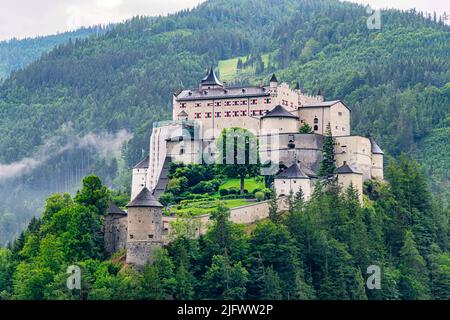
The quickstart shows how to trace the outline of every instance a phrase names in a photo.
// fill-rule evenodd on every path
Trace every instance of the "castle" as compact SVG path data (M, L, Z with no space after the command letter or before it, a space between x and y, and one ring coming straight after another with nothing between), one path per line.
M358 191L362 203L363 181L370 179L383 179L383 152L372 137L351 135L350 118L351 109L341 100L326 101L320 92L314 96L303 94L298 83L292 90L287 83L279 83L274 74L267 85L260 86L228 87L221 83L212 68L196 89L179 90L173 94L173 120L154 124L150 142L150 154L133 168L131 201L128 205L128 214L115 207L110 208L109 221L106 225L107 250L112 251L122 248L127 248L127 263L139 266L152 261L152 248L167 243L167 236L170 232L170 222L173 217L162 217L162 206L157 200L167 187L168 179L168 169L170 162L197 163L213 163L218 155L215 142L225 128L244 128L255 135L259 142L259 157L262 163L273 164L260 174L274 176L273 188L279 198L302 189L306 199L310 198L318 179L317 174L322 157L324 135L329 126L334 139L337 181L345 188L351 185ZM232 219L238 222L247 222L267 216L267 208L262 204L232 211ZM307 123L311 129L311 133L300 133L300 129ZM209 217L198 217L202 222L207 222Z

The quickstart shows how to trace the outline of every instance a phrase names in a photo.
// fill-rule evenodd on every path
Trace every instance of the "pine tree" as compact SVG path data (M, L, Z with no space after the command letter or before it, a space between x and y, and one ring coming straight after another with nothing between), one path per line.
M278 204L277 199L275 193L273 193L269 204L269 218L273 223L277 224L281 223L282 219L282 217L280 212L278 209Z
M399 253L400 259L399 268L401 272L401 277L399 287L403 299L414 300L418 299L420 300L429 298L428 277L428 273L425 261L417 249L413 234L409 229L405 235L405 239L404 244Z
M327 125L326 132L324 136L323 147L323 158L321 162L318 174L320 177L328 179L334 176L336 170L334 152L334 140L332 135L330 122Z
M264 300L281 300L282 298L280 279L277 273L278 272L275 272L271 266L267 268L265 268L264 277L264 286L261 293L261 299Z

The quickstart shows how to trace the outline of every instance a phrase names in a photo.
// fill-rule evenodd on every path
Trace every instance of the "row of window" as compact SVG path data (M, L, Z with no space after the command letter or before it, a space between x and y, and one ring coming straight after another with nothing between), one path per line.
M223 116L226 117L232 117L247 116L249 111L245 110L241 110L239 111L226 111L222 112L220 111L214 112L214 116L215 118L219 118ZM250 114L253 116L263 115L269 111L267 110L251 110ZM212 118L212 112L205 112L204 114L204 118L207 119ZM194 119L201 119L202 117L202 113L194 113Z
M248 102L247 100L236 100L234 101L226 101L222 103L223 102L218 102L212 103L214 102L208 102L205 106L210 107L216 106L214 107L229 106L246 106ZM258 103L258 99L250 99L249 104L252 105L257 105ZM264 98L264 104L270 104L271 102L271 98ZM179 108L185 108L187 107L187 103L181 103ZM195 107L202 107L202 103L195 103Z

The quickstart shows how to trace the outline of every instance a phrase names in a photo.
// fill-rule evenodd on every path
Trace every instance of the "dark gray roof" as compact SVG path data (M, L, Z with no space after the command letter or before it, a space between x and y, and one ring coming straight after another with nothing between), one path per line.
M275 74L276 73L274 73L271 78L270 81L271 82L278 82L277 78Z
M236 87L218 88L199 90L185 90L180 93L176 96L176 101L183 101L206 100L216 100L223 99L242 98L265 97L271 96L266 87L252 86L246 87Z
M107 214L110 215L127 215L127 213L119 208L111 201L107 210Z
M352 110L341 100L333 100L331 101L317 102L303 105L302 107L305 108L325 107L330 107L338 103L342 103L350 112Z
M144 189L126 206L128 207L163 207L163 205L158 201L155 198L147 187L144 187Z
M369 139L371 143L371 150L372 154L384 154L384 152L382 150L375 141L372 137L369 137Z
M336 169L336 173L339 174L363 174L361 173L356 171L347 164L345 162L344 165Z
M288 111L282 106L281 105L277 105L277 106L265 115L261 117L262 119L265 118L273 118L277 117L292 118L298 119L299 118Z
M180 116L188 116L188 114L183 110L177 115Z
M291 166L283 171L279 173L275 176L275 179L304 179L315 178L316 176L313 171L302 165L296 163Z
M334 100L332 101L328 101L312 103L303 105L302 107L329 107L334 105L340 102L343 102L340 100Z
M201 84L204 85L215 85L224 87L223 86L223 85L218 79L215 74L214 69L215 68L211 67L209 72L207 76L206 77L202 79Z
M147 155L146 158L145 158L138 163L134 168L135 169L145 169L149 167L149 155Z

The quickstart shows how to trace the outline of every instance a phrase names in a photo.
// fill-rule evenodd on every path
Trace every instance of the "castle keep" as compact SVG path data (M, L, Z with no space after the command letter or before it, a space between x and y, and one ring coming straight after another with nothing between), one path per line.
M163 245L170 230L170 217L162 217L162 206L157 199L165 191L168 181L168 167L170 162L197 163L212 163L217 155L215 141L226 128L244 128L255 134L259 141L259 156L262 163L276 163L276 170L262 172L262 174L274 176L273 188L279 198L302 189L306 199L310 198L317 180L317 172L322 159L323 137L329 124L335 143L335 155L337 170L337 181L345 188L352 184L358 191L362 202L363 181L370 179L383 179L383 152L373 138L351 135L350 116L351 112L348 106L340 100L326 101L320 92L314 96L303 94L298 83L292 90L287 83L280 83L274 74L267 85L260 86L228 87L221 83L211 68L206 76L195 89L178 90L173 96L173 109L172 120L154 124L151 138L149 155L133 168L131 201L128 205L128 216L122 215L122 220L127 220L126 233L127 263L139 266L152 261L152 248ZM238 222L247 222L267 216L267 208L262 205L232 211L232 219ZM312 129L312 133L300 133L300 128L307 123ZM121 224L116 219L109 218L117 226ZM278 173L280 165L286 169ZM109 245L109 250L113 250L116 245Z

